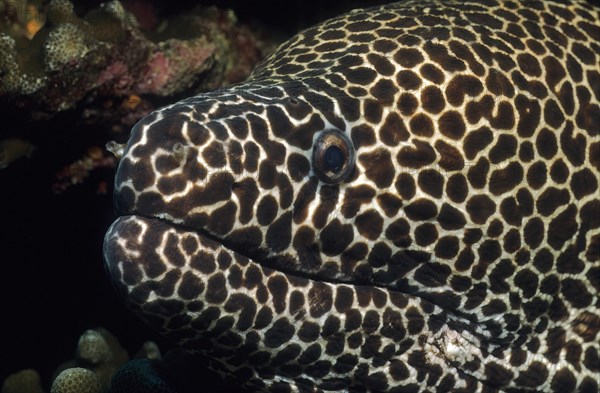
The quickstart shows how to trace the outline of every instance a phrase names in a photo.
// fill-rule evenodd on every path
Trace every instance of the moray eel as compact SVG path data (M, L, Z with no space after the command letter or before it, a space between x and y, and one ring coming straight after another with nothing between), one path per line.
M301 32L271 54L243 84L188 98L152 113L135 125L116 173L115 204L120 216L105 234L104 255L108 271L120 295L148 323L187 350L210 358L210 366L253 390L279 392L494 392L499 391L598 392L600 375L600 10L587 2L487 1L409 1L351 12Z

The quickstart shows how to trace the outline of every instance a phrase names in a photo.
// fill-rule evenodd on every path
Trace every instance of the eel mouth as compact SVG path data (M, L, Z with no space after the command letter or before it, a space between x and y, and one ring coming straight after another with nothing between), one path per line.
M162 219L130 215L117 218L106 233L103 248L106 268L118 292L132 309L151 326L189 351L202 354L216 360L231 373L240 359L239 347L245 340L252 339L252 349L271 353L293 342L308 346L315 340L325 347L331 335L341 342L351 343L356 334L366 334L384 347L394 348L402 354L410 348L426 354L428 363L454 368L461 373L462 363L481 356L478 339L464 331L460 332L450 327L447 312L419 297L371 285L331 282L270 268L252 258L252 252L236 251L210 235L173 224ZM307 326L321 331L320 335L307 335ZM262 337L257 345L253 337ZM418 334L422 339L414 341ZM347 378L344 372L339 378Z
M225 238L221 238L202 228L192 228L160 217L143 215L136 212L132 214L125 213L119 216L107 231L104 241L104 255L106 267L113 281L118 284L122 282L128 285L137 284L139 273L133 274L130 270L141 270L145 279L154 280L163 272L173 268L180 269L192 263L202 273L209 271L213 260L208 255L235 260L231 262L251 263L266 271L278 272L293 280L312 280L331 284L360 285L369 286L386 291L390 289L367 282L363 283L337 279L330 276L298 269L302 262L299 257L295 258L287 256L270 256L268 252L256 247L236 244ZM231 264L223 264L224 272Z

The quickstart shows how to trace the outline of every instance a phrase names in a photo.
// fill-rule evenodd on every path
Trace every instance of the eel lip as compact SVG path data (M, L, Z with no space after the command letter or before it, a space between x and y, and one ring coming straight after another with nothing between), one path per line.
M184 271L189 267L202 273L210 274L217 268L215 264L219 261L218 256L222 251L242 262L248 259L202 233L179 227L164 220L136 215L125 215L117 218L108 229L104 237L103 252L106 270L117 289L128 301L141 305L148 301L151 293L171 290ZM218 268L224 270L224 266Z

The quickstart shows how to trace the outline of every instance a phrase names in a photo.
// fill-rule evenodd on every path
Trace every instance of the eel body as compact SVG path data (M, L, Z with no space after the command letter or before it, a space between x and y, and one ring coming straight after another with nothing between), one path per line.
M351 12L299 33L268 57L244 84L192 97L150 114L134 127L115 176L115 203L120 216L105 235L104 253L107 269L120 295L151 325L186 349L210 358L210 366L259 391L288 392L521 392L598 392L600 381L600 9L587 2L487 1L409 1Z

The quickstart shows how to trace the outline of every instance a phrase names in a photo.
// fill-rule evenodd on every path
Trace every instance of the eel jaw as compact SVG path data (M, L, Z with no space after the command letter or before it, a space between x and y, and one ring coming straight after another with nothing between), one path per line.
M428 362L446 368L459 368L460 364L482 356L477 339L466 332L450 328L446 311L417 297L377 287L318 281L270 269L200 233L179 227L159 219L132 215L119 217L106 232L103 250L107 271L118 292L145 322L189 351L211 357L211 367L217 371L236 375L247 386L263 389L288 379L291 385L298 383L285 371L295 367L307 367L314 363L329 370L325 375L306 376L306 388L324 385L342 387L357 383L346 368L337 370L330 361L316 357L306 364L302 356L282 361L276 355L286 353L312 353L316 350L326 354L333 342L358 360L355 368L367 366L375 372L387 372L392 362L402 361L408 364L410 357L419 352ZM388 351L392 349L395 357L377 366L371 365L371 359L360 356L365 351ZM276 371L272 380L263 378L265 370ZM258 358L270 359L260 367L252 363ZM370 381L360 382L369 388Z

